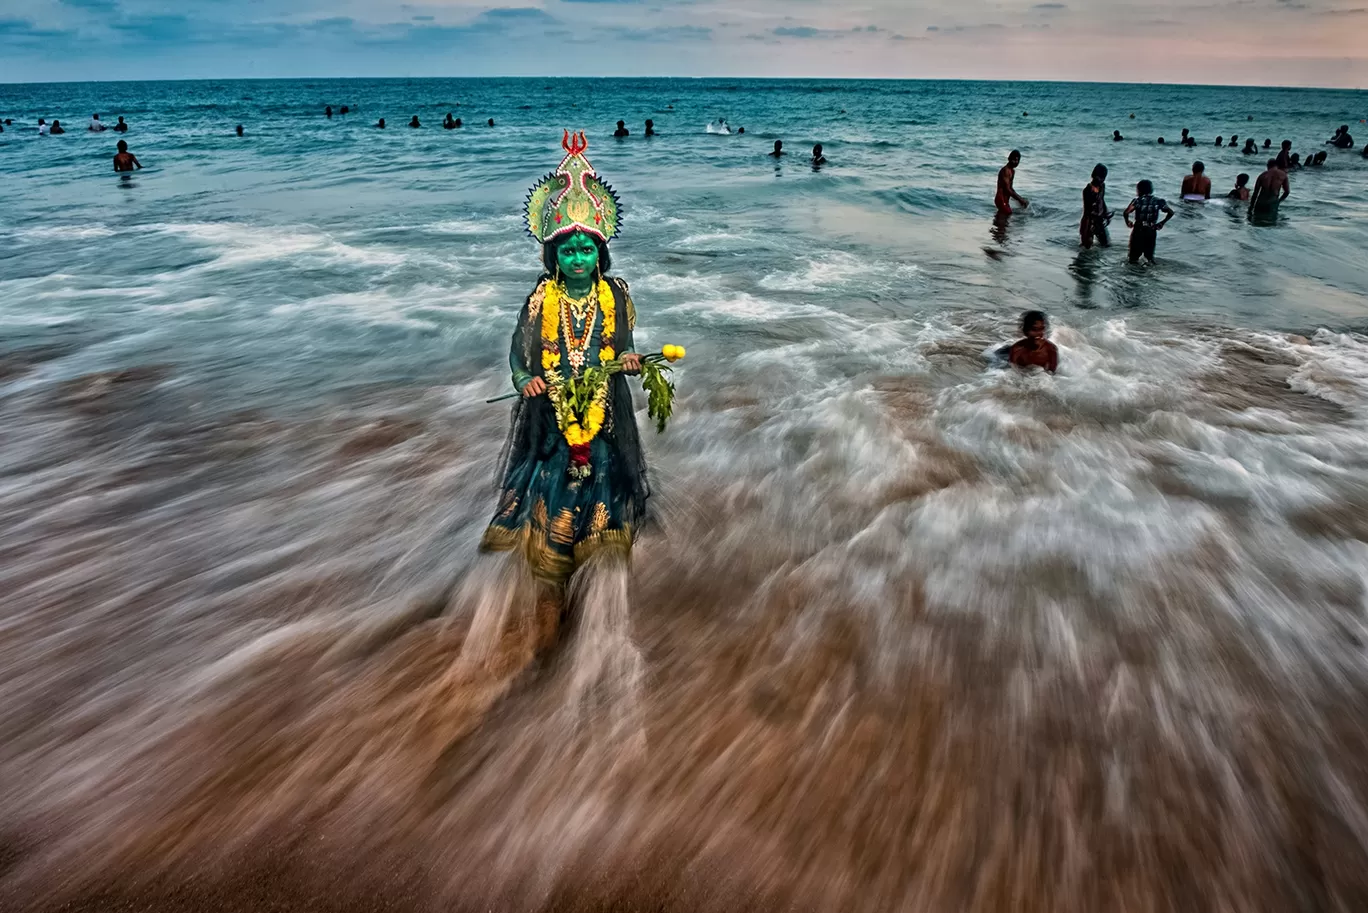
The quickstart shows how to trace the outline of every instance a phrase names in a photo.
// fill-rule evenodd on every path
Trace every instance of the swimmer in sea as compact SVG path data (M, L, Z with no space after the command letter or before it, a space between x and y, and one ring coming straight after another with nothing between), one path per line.
M491 128L495 126L495 121L492 117L487 120L487 127L491 127Z
M340 114L345 115L351 112L349 106L343 105L340 110Z
M1105 198L1105 180L1109 171L1105 165L1098 163L1093 170L1090 182L1083 190L1083 211L1080 223L1080 235L1082 246L1086 249L1091 249L1095 238L1100 247L1109 247L1110 243L1107 226L1114 214L1107 209Z
M822 144L815 144L812 151L812 158L811 163L814 170L819 169L828 162L823 153L823 148Z
M235 127L236 136L240 137L244 136L244 129L243 125L239 124Z
M52 123L50 131L51 135L60 135L66 132L61 126L59 120L55 119Z
M1250 196L1248 185L1250 177L1248 173L1242 173L1237 176L1235 186L1227 195L1228 199L1244 202L1249 200Z
M117 152L113 159L114 172L127 173L143 167L137 158L128 151L128 143L124 140L119 140L117 144Z
M1354 141L1348 130L1348 125L1342 125L1336 132L1334 137L1325 144L1342 149L1352 149L1354 146Z
M645 126L644 135L647 137L653 137L657 135L654 128L654 123L652 119L647 119L645 122Z
M1238 135L1232 135L1228 144L1227 143L1228 147L1233 149L1236 148L1239 140Z
M417 115L413 115L408 125L411 128L421 128L421 124Z
M1120 142L1124 140L1124 138L1119 130L1114 130L1112 138L1114 142Z
M629 136L630 132L625 125L625 121L619 120L616 124L616 129L614 133L614 138L625 138Z
M1215 144L1216 147L1222 147L1224 144L1224 137L1219 135L1216 139Z
M738 135L744 135L746 131L746 127L742 126L737 130Z
M1211 181L1204 173L1204 162L1198 161L1192 165L1192 173L1183 179L1181 187L1181 198L1186 201L1204 201L1210 198L1211 188Z
M1058 351L1056 346L1046 338L1048 326L1046 315L1040 311L1033 310L1023 313L1021 321L1021 330L1025 338L1013 343L1008 352L1008 360L1011 365L1023 370L1035 367L1043 368L1047 373L1054 374L1058 366Z
M444 129L455 129L461 126L459 120L455 119L452 112L448 112L444 120L442 125Z
M774 144L773 150L769 155L770 157L778 159L787 154L783 150L783 142L780 140L776 140Z
M1029 202L1015 191L1014 186L1016 171L1021 159L1021 153L1017 150L1012 150L1008 157L1007 164L998 172L995 206L999 215L1008 215L1012 214L1011 200L1015 200L1024 208L1028 206Z
M103 132L108 128L100 120L98 112L92 115L91 120L88 125L88 132Z
M1272 144L1271 139L1266 138L1262 144L1262 148L1266 150L1271 148Z
M1165 145L1166 143L1164 137L1160 136L1157 140L1157 144L1160 145Z
M1288 170L1303 168L1299 153L1292 153L1289 158L1288 163Z
M1243 154L1248 155L1257 154L1258 150L1254 138L1247 138L1245 144L1243 151L1242 149Z
M1284 140L1281 144L1280 150L1276 157L1277 164L1280 170L1286 171L1290 168L1292 144L1290 140Z
M333 118L333 111L330 105L325 107L325 117L329 119Z
M1276 221L1280 203L1290 194L1290 183L1286 172L1278 166L1278 159L1270 159L1267 163L1267 170L1256 179L1251 197L1248 217L1253 221L1268 223Z
M44 136L50 134L50 127L43 118L39 118L37 131L39 136Z
M1129 262L1137 264L1142 256L1152 264L1154 260L1157 232L1163 228L1175 214L1164 199L1154 197L1152 181L1142 180L1136 186L1137 197L1130 202L1123 214L1127 226L1132 229L1129 241ZM1162 221L1157 220L1161 212L1166 214Z
M381 129L386 129L386 123L385 118L380 118L376 124L376 128Z

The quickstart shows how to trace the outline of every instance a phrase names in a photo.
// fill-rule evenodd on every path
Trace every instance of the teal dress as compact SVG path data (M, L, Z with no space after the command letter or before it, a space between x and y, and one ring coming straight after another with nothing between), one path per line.
M515 404L509 440L500 472L499 504L480 545L484 551L521 551L537 579L562 586L579 566L600 550L614 550L626 557L644 516L649 487L626 376L612 376L602 429L589 444L589 476L581 479L571 475L571 449L556 423L554 410L547 395L521 399ZM590 333L582 369L600 364L599 349L609 341L617 353L632 352L635 314L625 282L610 279L617 326L612 340L603 339L603 301L582 323L570 315L572 334L581 339ZM541 305L549 279L543 279L524 305L511 343L510 362L514 385L520 390L535 377L542 377ZM557 335L563 373L571 370L570 348L563 325Z

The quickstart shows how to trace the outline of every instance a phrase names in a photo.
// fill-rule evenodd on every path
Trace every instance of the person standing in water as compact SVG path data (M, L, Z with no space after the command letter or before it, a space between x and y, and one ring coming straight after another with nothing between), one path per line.
M814 145L812 152L812 158L811 163L814 170L819 169L828 162L824 154L823 145L819 143Z
M1276 157L1277 168L1285 172L1291 167L1291 157L1292 143L1289 139L1281 142L1279 154Z
M117 144L117 152L113 159L114 172L127 173L143 167L137 158L128 151L128 143L124 140L119 140Z
M384 117L379 118L375 126L378 129L386 129L386 121Z
M1142 256L1150 263L1154 263L1157 234L1175 214L1164 199L1154 197L1152 181L1142 180L1136 186L1137 195L1122 214L1127 226L1132 229L1129 242L1129 261L1137 264ZM1159 221L1160 212L1165 214L1163 220Z
M634 351L633 336L637 313L626 282L610 276L609 243L621 229L618 200L583 154L588 145L583 134L566 134L562 144L567 154L553 174L539 182L529 194L526 212L528 230L541 245L543 272L519 313L508 357L514 386L521 395L515 405L499 483L499 502L479 546L483 553L517 553L539 585L535 621L536 653L552 645L567 610L568 584L577 570L592 561L628 565L636 532L645 519L649 487L628 376L642 372L642 357ZM568 399L569 381L588 383L591 369L612 363L622 370L598 379L587 406Z
M421 124L417 115L413 115L408 125L411 128L421 128Z
M325 117L330 120L333 116L333 110L330 105L325 107Z
M614 133L614 138L625 138L630 136L630 131L626 128L624 120L619 120L616 124L616 129Z
M1080 225L1080 234L1082 246L1086 249L1091 249L1095 238L1100 247L1105 248L1111 246L1107 226L1113 215L1107 208L1105 200L1105 180L1109 171L1104 164L1098 163L1093 170L1090 182L1083 190L1083 209Z
M1256 179L1250 202L1248 219L1263 224L1271 224L1276 221L1280 204L1290 193L1290 183L1286 172L1278 166L1278 159L1270 159L1267 163L1267 170Z
M1046 338L1048 327L1046 315L1042 311L1033 310L1023 313L1021 321L1021 330L1024 337L1013 344L1008 351L1008 360L1011 365L1023 370L1038 366L1051 374L1056 373L1058 365L1058 351L1056 346Z
M1242 173L1237 176L1235 186L1227 195L1228 199L1244 202L1249 200L1250 196L1250 189L1247 187L1250 177L1248 173Z
M122 116L119 116L116 123L112 128L115 132L124 133L128 132L129 127Z
M1348 125L1341 125L1332 138L1325 143L1340 149L1352 149L1355 144L1352 136L1349 132Z
M88 126L88 132L103 132L108 128L100 120L99 113L93 113Z
M1186 201L1204 201L1210 198L1211 186L1211 181L1204 173L1204 163L1200 161L1195 161L1192 167L1192 173L1183 180L1181 187L1181 198Z
M50 131L50 135L63 135L66 131L62 127L59 120L54 119L51 126Z
M1119 130L1114 130L1112 138L1114 142L1120 142L1124 140L1124 138Z
M645 122L645 126L644 135L647 137L654 137L656 135L653 119L647 119Z
M773 158L778 159L787 154L783 150L783 142L780 140L776 140L774 144L773 150L769 155Z
M1021 154L1019 150L1012 150L1008 157L1006 165L999 170L997 181L997 189L995 197L995 206L999 215L1007 216L1012 213L1010 202L1015 199L1023 209L1030 204L1014 190L1014 182L1017 168L1021 160Z

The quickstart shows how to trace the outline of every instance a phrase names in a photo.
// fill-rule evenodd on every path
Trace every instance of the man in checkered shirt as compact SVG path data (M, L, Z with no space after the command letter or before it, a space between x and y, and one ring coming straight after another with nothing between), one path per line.
M1157 232L1161 230L1175 214L1164 199L1154 197L1152 181L1142 180L1137 185L1137 197L1130 202L1123 214L1127 226L1132 229L1129 245L1129 261L1136 264L1142 255L1153 264ZM1163 221L1159 220L1160 212L1165 214Z

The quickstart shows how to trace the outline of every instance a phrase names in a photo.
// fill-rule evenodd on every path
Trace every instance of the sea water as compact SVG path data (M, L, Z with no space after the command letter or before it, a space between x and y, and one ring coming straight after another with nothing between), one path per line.
M370 898L390 909L973 910L1351 909L1368 899L1368 664L1364 652L1368 546L1368 161L1333 149L1324 168L1298 171L1276 227L1252 226L1224 192L1269 157L1212 145L1232 133L1315 152L1340 123L1368 141L1368 93L1317 90L1013 83L633 80L345 80L3 85L0 223L0 897L21 908L134 900L161 909L342 909ZM624 203L613 269L632 284L641 350L685 344L674 423L646 437L657 521L641 533L633 566L577 587L583 616L551 659L534 659L519 636L517 572L476 556L507 424L508 334L540 267L519 212L528 186L558 163L563 129L586 131L589 157ZM1119 216L1110 250L1079 250L1080 191L1100 161L1118 214L1144 177L1177 208L1151 267L1129 265ZM1029 307L1048 311L1062 366L1055 378L992 370L987 359ZM142 172L113 174L114 133L85 132L94 112L125 117ZM993 222L994 177L1013 147L1027 211ZM1199 158L1214 183L1211 203L1178 204L1179 182ZM37 137L36 118L61 119L66 136ZM814 172L807 155L820 141L830 163Z

